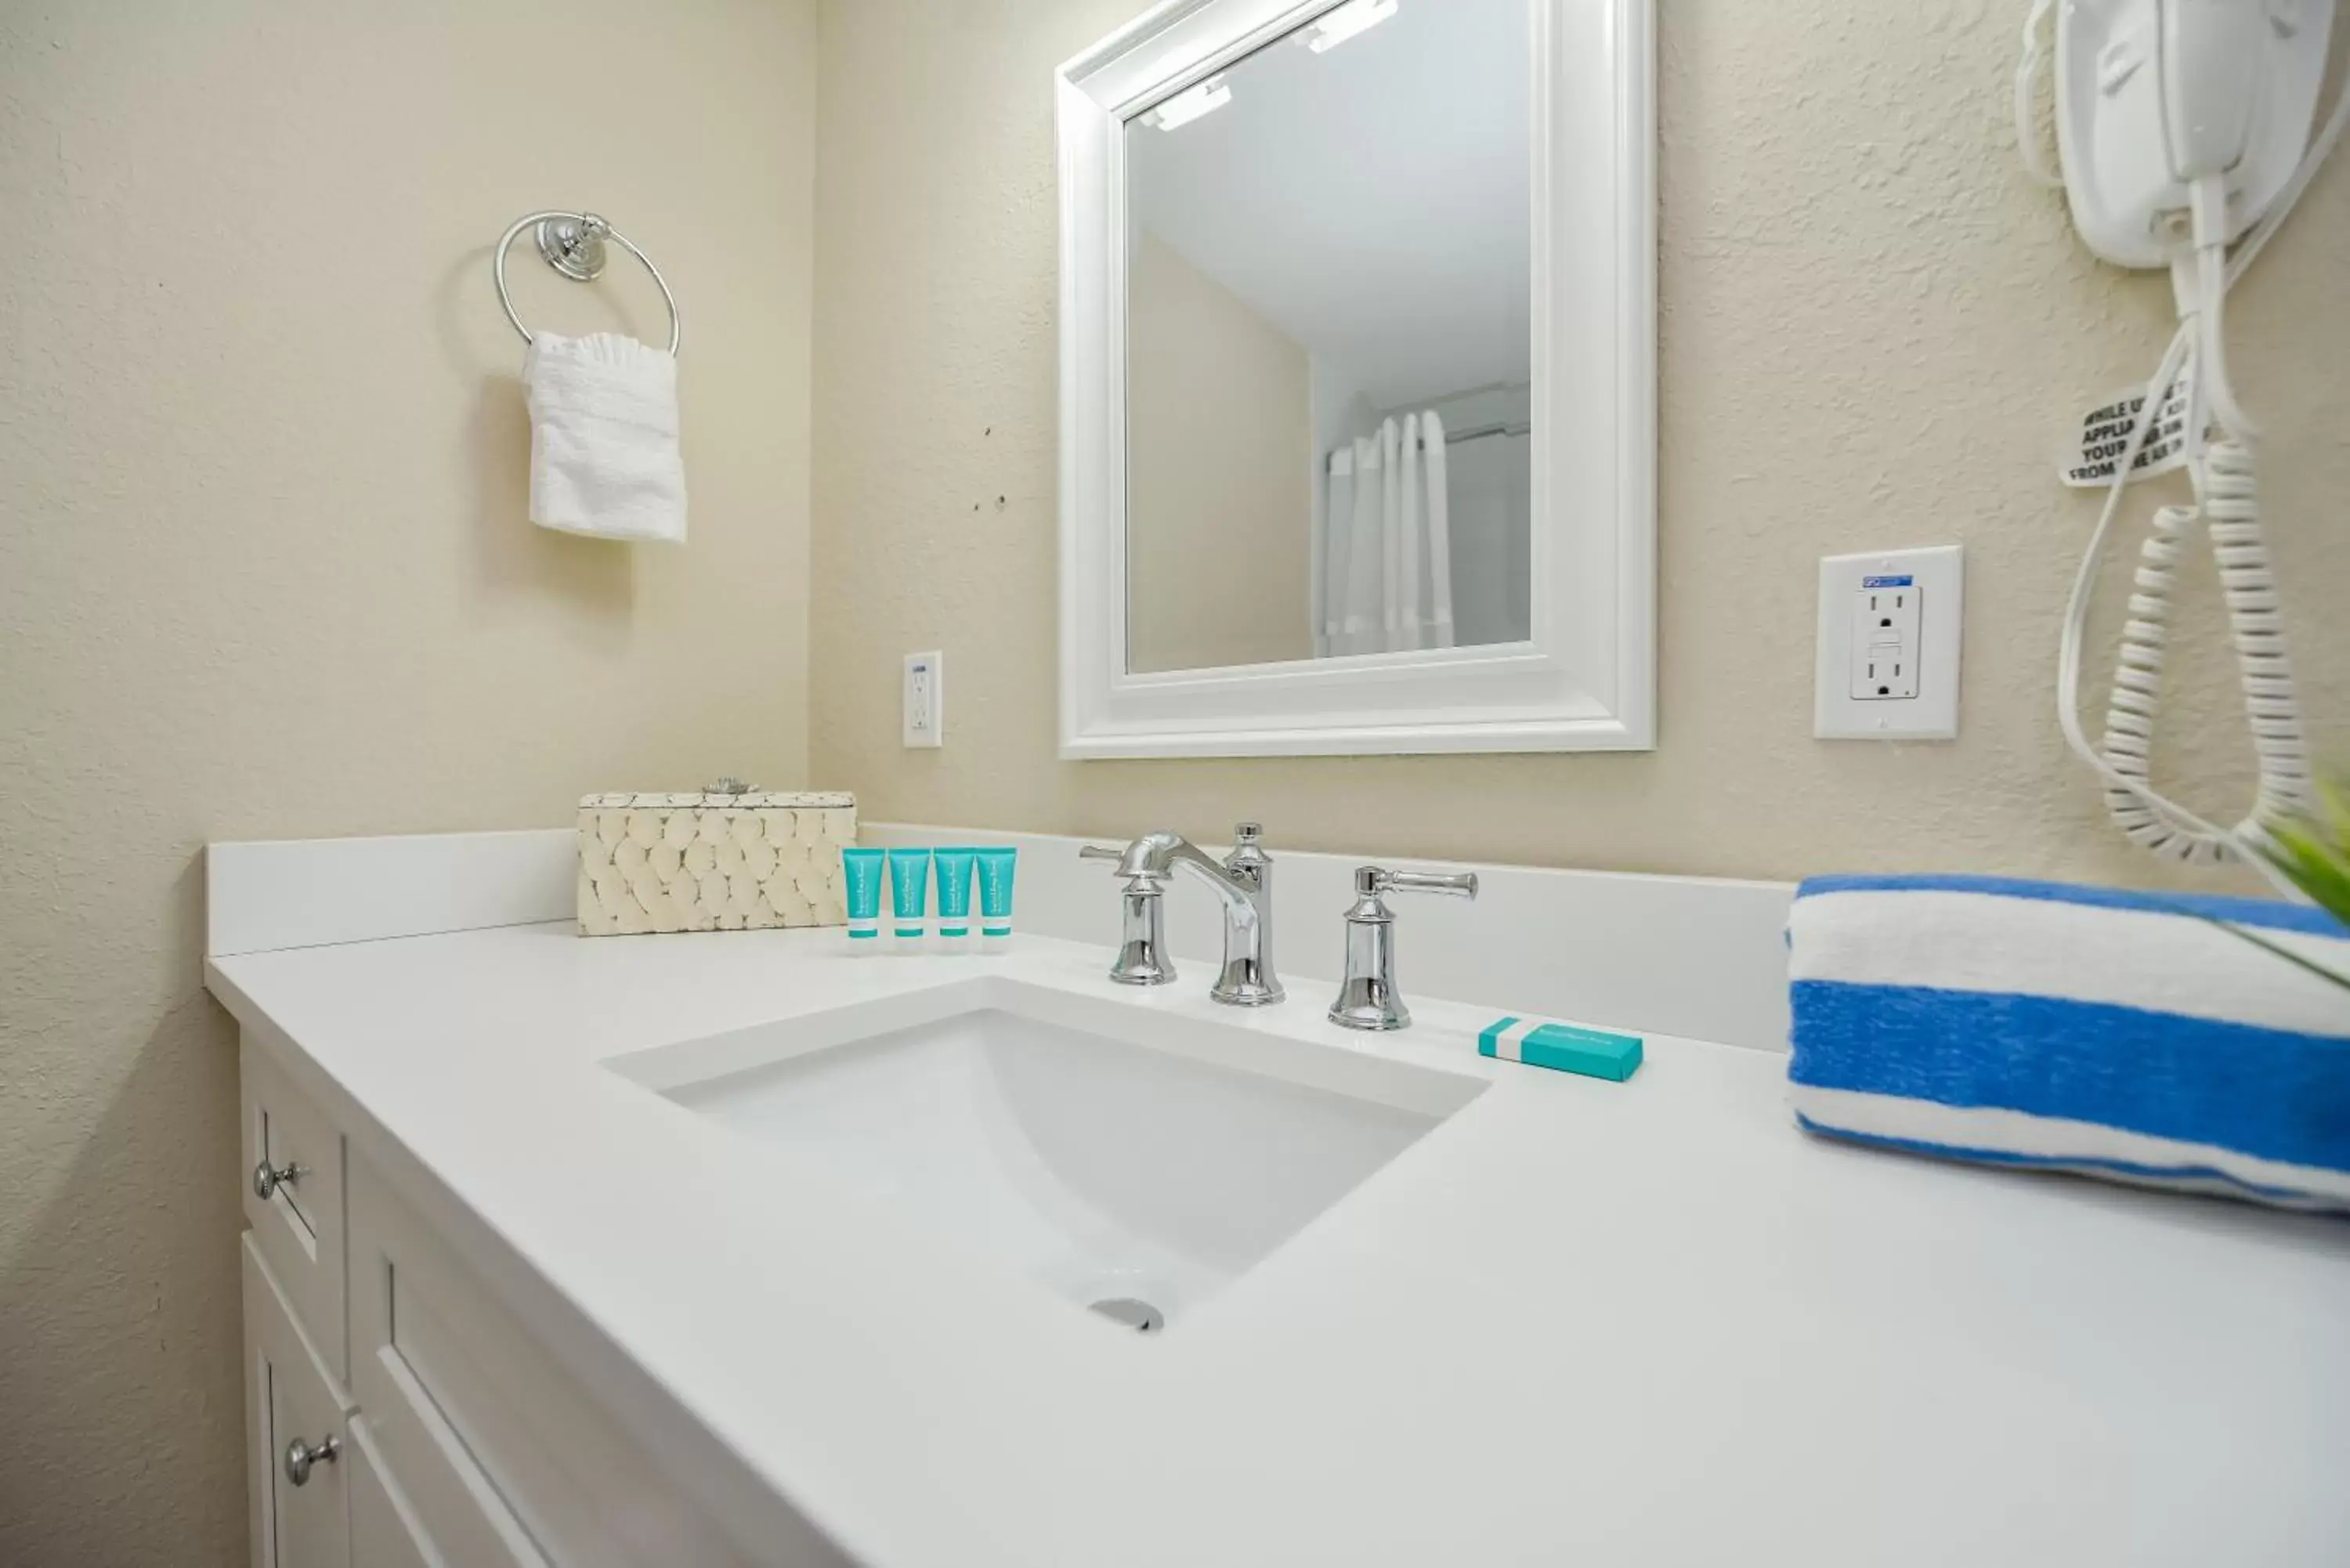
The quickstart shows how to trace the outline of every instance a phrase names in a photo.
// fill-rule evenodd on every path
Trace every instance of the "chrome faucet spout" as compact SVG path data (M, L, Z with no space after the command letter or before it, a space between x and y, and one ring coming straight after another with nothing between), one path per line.
M1129 858L1122 869L1130 874L1167 876L1175 868L1186 869L1208 884L1229 906L1248 905L1253 910L1253 882L1246 882L1179 835L1161 832L1147 835L1129 848ZM1139 863L1133 854L1134 846L1144 849Z
M1240 825L1232 854L1221 863L1176 833L1161 830L1145 833L1120 850L1089 846L1080 852L1085 858L1118 859L1118 875L1125 880L1125 938L1110 979L1127 984L1163 984L1173 978L1173 967L1164 950L1161 889L1179 867L1206 883L1218 897L1224 912L1224 958L1211 997L1230 1005L1254 1006L1278 1002L1285 994L1271 961L1270 858L1261 847L1261 828L1253 823Z

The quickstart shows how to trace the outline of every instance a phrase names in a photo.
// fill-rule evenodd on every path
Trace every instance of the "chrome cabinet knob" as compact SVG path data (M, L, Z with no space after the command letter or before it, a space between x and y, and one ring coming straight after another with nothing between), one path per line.
M265 1158L255 1168L253 1175L253 1189L257 1198L266 1202L281 1186L289 1186L295 1183L302 1172L298 1165L289 1160L286 1165L273 1168Z
M337 1462L340 1449L339 1438L328 1434L313 1446L297 1438L289 1442L283 1458L283 1469L287 1479L296 1488L307 1484L314 1464Z

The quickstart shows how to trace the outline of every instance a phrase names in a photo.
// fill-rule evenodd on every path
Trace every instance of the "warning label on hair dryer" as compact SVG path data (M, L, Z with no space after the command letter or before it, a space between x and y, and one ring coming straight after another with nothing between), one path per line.
M2143 384L2119 391L2084 416L2076 461L2060 471L2064 483L2075 487L2103 487L2112 484L2116 467L2135 440L2147 403ZM2192 364L2181 369L2156 410L2155 422L2131 465L2128 483L2178 470L2189 461L2188 424L2193 396Z

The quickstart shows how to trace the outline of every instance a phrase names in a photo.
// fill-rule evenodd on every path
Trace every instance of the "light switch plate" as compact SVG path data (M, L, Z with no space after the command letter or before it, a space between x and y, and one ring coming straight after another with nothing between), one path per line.
M1834 739L1951 739L1957 736L1963 600L1963 549L1954 545L1824 557L1820 564L1814 719L1814 736Z
M905 655L903 666L902 701L902 744L908 749L934 749L943 745L943 654L937 650Z

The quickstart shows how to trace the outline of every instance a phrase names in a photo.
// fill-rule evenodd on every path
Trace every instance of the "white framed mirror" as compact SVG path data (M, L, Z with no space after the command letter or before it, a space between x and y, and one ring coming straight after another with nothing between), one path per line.
M1652 0L1170 0L1058 72L1061 252L1061 753L1071 758L1646 749L1655 742L1655 338Z

